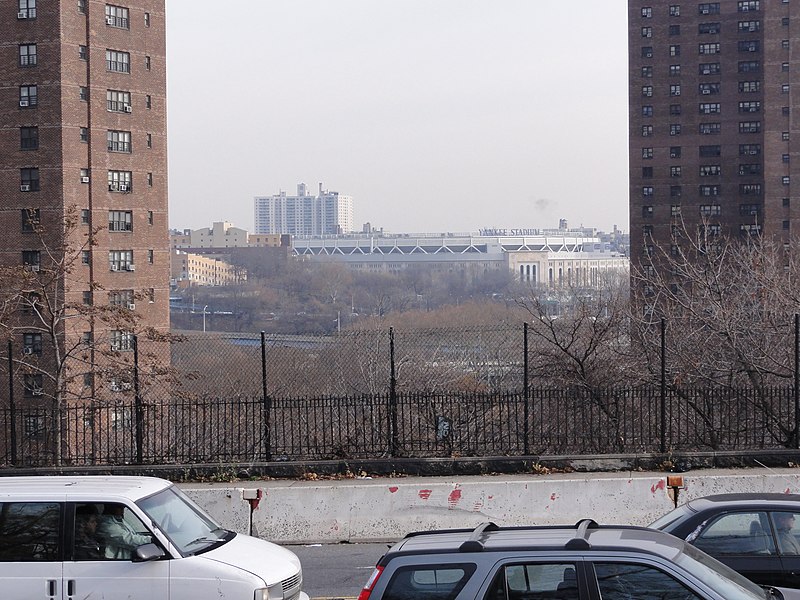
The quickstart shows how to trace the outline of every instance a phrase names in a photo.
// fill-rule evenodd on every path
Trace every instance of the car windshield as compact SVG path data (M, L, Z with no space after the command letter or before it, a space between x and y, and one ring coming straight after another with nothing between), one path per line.
M727 566L689 544L685 544L682 552L674 558L674 562L681 566L705 583L717 591L723 597L729 600L751 600L758 598L763 600L772 598L771 593L755 584Z
M183 555L198 553L225 542L232 538L234 534L222 528L209 516L177 488L172 486L154 495L136 502L156 526L164 533Z
M664 530L669 532L673 524L682 519L689 514L694 512L685 504L664 515L649 525L648 527L652 529Z

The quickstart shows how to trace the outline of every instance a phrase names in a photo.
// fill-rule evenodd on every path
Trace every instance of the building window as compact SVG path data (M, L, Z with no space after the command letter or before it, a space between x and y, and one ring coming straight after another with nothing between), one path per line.
M761 184L741 184L739 187L740 195L749 196L761 196Z
M700 23L698 27L698 34L718 34L720 31L720 22L711 22L709 23Z
M680 135L681 131L681 125L679 124L670 124L669 128L669 132L670 136L673 136Z
M653 95L653 86L643 86L642 89L642 96L645 97L652 97Z
M782 154L782 162L785 163L789 163L790 161L790 155L788 154Z
M715 135L721 133L721 123L699 123L699 133L702 135Z
M107 133L107 149L111 152L118 152L131 153L132 150L131 145L131 132L123 131L109 130Z
M115 90L107 90L107 110L111 112L132 112L131 96L130 92Z
M642 196L645 197L649 197L653 196L654 192L654 188L651 186L646 186L642 188Z
M682 153L682 151L681 147L670 147L670 158L680 158Z
M653 135L653 126L651 125L645 125L643 126L642 127L642 137L649 137Z
M651 38L652 36L652 27L642 27L641 30L641 36L644 38Z
M148 211L148 223L149 225L153 225L154 223L154 215L153 211Z
M90 211L87 209L82 209L81 212L81 224L88 225L90 222Z
M130 73L130 53L108 49L106 52L106 63L107 71L123 73Z
M78 12L82 14L86 14L86 0L78 0Z
M20 150L36 150L39 146L39 142L38 127L34 126L28 127L20 127Z
M18 0L18 10L17 19L36 19L36 0Z
M670 96L680 96L681 94L681 85L679 84L673 84L671 85L670 86Z
M111 348L112 351L132 351L134 342L132 333L118 330L110 330Z
M699 103L699 114L719 114L721 111L721 107L720 103Z
M761 175L761 165L757 163L748 163L744 164L739 164L739 176L757 175Z
M781 133L782 141L789 141L790 139L790 133L787 131L785 131Z
M18 46L19 60L19 66L24 67L31 67L37 65L37 46L34 42L30 44L22 44Z
M108 26L125 29L129 29L129 10L123 7L111 5L106 5L105 8L106 23Z
M699 188L699 196L704 197L719 196L721 191L720 185L700 185Z
M738 3L738 12L749 12L756 11L760 10L760 0L740 0Z
M783 40L782 39L781 44L782 49L787 50L790 48L790 44L789 40Z
M670 5L669 8L669 15L672 16L680 16L680 5Z
M754 224L741 224L740 227L740 233L743 235L756 236L760 235L761 231L760 225Z
M681 215L681 205L671 205L670 210L670 214L673 218L682 216Z
M80 127L79 131L80 141L88 143L89 139L89 132L87 127Z
M133 254L133 250L111 250L109 253L109 265L111 271L134 271Z
M670 116L675 116L680 115L682 111L681 106L680 104L671 104L669 107L669 112Z
M703 83L699 84L698 88L698 92L702 95L715 95L720 93L720 82L711 82L709 83Z
M38 102L38 94L36 85L23 85L19 87L19 104L20 108L29 108L37 106Z
M782 201L782 206L785 208L790 208L790 198L783 198Z
M721 156L721 145L701 145L699 148L699 157L717 157Z
M739 208L739 212L740 216L759 216L760 212L760 206L757 204L740 204Z
M653 167L642 167L642 178L652 178L653 176Z
M132 223L132 211L109 211L108 220L109 218L108 227L110 232L118 231L131 232L133 228Z
M147 71L150 71L151 69L151 57L148 55L146 55L145 58L145 67Z
M738 42L737 46L739 52L758 52L760 49L760 45L758 40L743 40Z
M641 47L641 57L644 58L652 58L653 56L653 47Z
M749 32L756 32L760 31L760 27L761 23L760 20L751 20L747 21L738 21L738 30L740 33Z
M700 56L701 55L708 55L719 54L720 50L720 43L703 43L698 46Z
M646 105L642 106L642 116L645 117L652 117L653 115L653 107L650 105Z
M744 93L755 93L760 91L761 85L761 81L740 81L738 85L739 92Z
M88 60L88 47L84 45L79 45L79 59L84 61Z
M670 186L670 197L675 198L681 197L682 195L682 186L678 185L672 185L674 186Z
M669 75L672 76L679 76L680 74L680 65L676 64L677 65L670 65L669 70Z
M132 191L132 172L126 171L108 171L108 183L109 191L126 193Z
M152 107L152 100L150 95L146 95L145 100L146 100L145 104L147 109L151 109Z
M148 252L148 262L149 264L153 264L154 262L154 251L153 249L149 249Z
M717 216L721 216L721 206L717 204L712 205L700 205L699 209L700 215L704 217Z
M39 333L23 333L23 354L30 355L42 355L42 335Z
M35 192L40 190L39 169L37 168L22 168L20 171L20 192Z
M756 133L760 132L760 121L746 121L744 122L739 122L739 133Z
M784 94L788 94L790 90L790 85L788 84L782 84L781 88L781 92Z
M652 159L653 157L653 150L652 146L647 148L642 148L642 159Z
M788 176L782 176L781 181L782 185L790 185L790 177Z
M43 374L24 374L23 383L24 397L35 397L42 396L44 392L43 389Z
M79 99L82 101L88 102L89 100L89 88L86 86L79 86Z
M680 35L680 25L674 24L676 25L669 25L669 27L668 32L670 36L673 36Z
M644 78L652 78L653 74L653 70L652 66L643 66L641 69L641 76Z
M652 16L652 8L650 7L643 7L641 10L641 16L644 18L651 18Z
M642 229L643 229L643 233L644 237L652 237L653 233L653 226L651 225L644 225Z
M113 290L109 292L109 305L129 308L134 302L134 294L133 290Z
M21 216L22 232L35 232L39 230L40 222L40 209L36 208L26 208L21 210Z
M671 166L670 169L670 177L680 177L681 175L681 166Z
M713 3L702 3L698 5L698 11L700 15L719 14L720 12L720 2L715 2Z
M152 148L152 135L151 133L147 133L146 136L146 144L147 148Z
M699 169L699 173L700 177L715 176L721 176L721 165L700 165Z
M26 270L33 271L38 271L41 263L40 262L41 256L40 251L36 250L23 250L22 253L22 263Z
M670 45L669 48L669 56L671 57L675 57L680 56L680 45Z
M720 63L701 63L699 66L699 75L715 75L721 73L721 68Z
M743 102L739 102L738 107L740 113L755 113L760 112L761 108L761 101L744 101Z
M88 250L82 250L81 252L82 264L87 265L91 264L91 252Z
M84 305L92 305L93 303L92 291L83 291L82 294L82 301Z
M149 187L152 187L153 185L153 174L150 172L148 172L147 175L147 183Z
M145 12L144 15L144 22L146 27L150 27L151 23L151 16L149 12Z
M760 72L760 61L738 61L738 73Z

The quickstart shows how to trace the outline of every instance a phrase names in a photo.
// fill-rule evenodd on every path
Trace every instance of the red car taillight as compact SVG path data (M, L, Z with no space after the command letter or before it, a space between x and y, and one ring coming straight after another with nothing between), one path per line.
M368 600L373 589L383 571L383 566L377 566L362 590L359 595L358 600Z

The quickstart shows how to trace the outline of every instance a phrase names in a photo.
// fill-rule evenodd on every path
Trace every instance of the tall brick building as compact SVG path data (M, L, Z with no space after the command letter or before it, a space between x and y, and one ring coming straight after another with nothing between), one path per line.
M629 118L631 259L633 265L646 265L655 247L679 253L682 228L695 233L700 226L712 236L724 234L737 238L763 233L782 241L788 253L790 234L800 226L800 201L792 191L800 185L800 63L795 55L800 45L799 0L722 0L717 2L629 0Z
M167 212L167 185L165 0L127 0L115 4L94 0L0 0L0 237L0 260L3 265L24 265L25 270L37 273L55 269L48 252L61 247L65 219L74 213L77 224L66 241L78 257L73 272L62 275L60 302L97 306L116 305L139 316L142 324L167 333L169 326L168 284L170 263ZM93 364L92 341L119 352L131 351L132 332L123 327L113 330L76 310L63 319L65 348L81 342L87 347L82 368L91 371ZM13 343L27 355L48 354L48 341L32 329L24 332L26 315L22 313ZM106 383L94 379L91 372L78 383L87 388L81 395L94 397ZM31 385L26 384L20 396L30 395Z

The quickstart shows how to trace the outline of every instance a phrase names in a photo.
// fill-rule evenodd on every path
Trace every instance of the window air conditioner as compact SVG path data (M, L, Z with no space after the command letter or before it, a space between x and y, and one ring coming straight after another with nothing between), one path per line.
M20 187L20 191L23 192L29 192L31 188L32 187L28 184L21 184Z
M29 101L27 100L20 100L19 102L19 106L22 107L28 107L29 105Z
M708 89L703 89L702 92L703 95L707 95L710 94L710 90Z
M128 309L131 310L135 310L136 306L135 303L129 303L127 306Z
M109 191L118 191L119 185L117 182L110 182L109 185Z
M111 264L110 266L110 270L113 271L117 271L119 270L119 266L116 264Z
M121 184L118 184L118 190L122 192L127 192L128 190L128 185L123 183L119 183Z
M82 176L81 179L81 183L89 183L90 179L88 176Z
M131 263L127 265L127 270L130 271L135 271L135 265Z
M132 111L132 109L131 105L125 104L123 107L124 112L129 113L133 112Z
M40 266L38 265L28 265L28 270L31 272L39 272L40 270Z
M106 20L107 25L112 25L112 27L115 23L115 19L112 17L107 17Z
M27 19L28 17L28 12L25 10L21 11L19 11L17 17L19 19Z
M23 354L26 355L32 355L33 353L33 348L31 347L24 347L23 350Z

